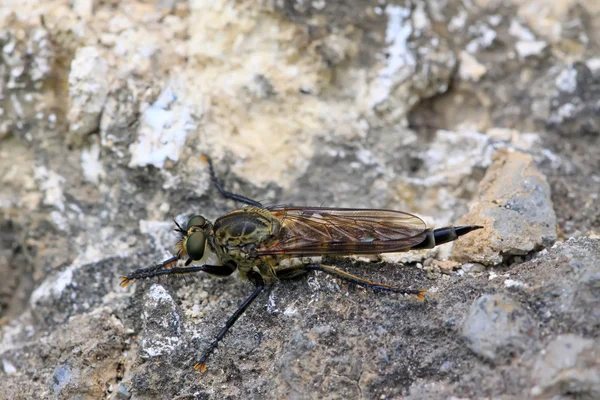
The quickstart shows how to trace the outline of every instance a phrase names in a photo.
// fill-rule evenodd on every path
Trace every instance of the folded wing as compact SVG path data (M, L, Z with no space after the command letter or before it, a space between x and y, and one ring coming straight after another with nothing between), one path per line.
M427 226L418 216L398 211L371 209L356 209L313 207L309 208L293 207L294 208L274 207L268 210L281 222L281 230L273 238L263 242L257 250L257 255L279 255L302 256L333 254L338 255L361 254L376 254L406 250L422 242L426 238Z

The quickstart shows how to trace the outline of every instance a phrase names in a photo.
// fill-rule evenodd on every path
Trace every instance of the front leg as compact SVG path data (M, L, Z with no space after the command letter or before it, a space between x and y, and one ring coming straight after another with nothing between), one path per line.
M155 266L139 269L121 278L120 286L124 287L136 279L148 279L158 276L174 274L182 274L198 272L205 272L209 274L221 277L225 277L230 275L236 270L236 265L232 263L226 263L220 266L214 265L207 265L187 267L174 267L177 263L179 259L178 257L173 257ZM186 261L186 265L190 264Z

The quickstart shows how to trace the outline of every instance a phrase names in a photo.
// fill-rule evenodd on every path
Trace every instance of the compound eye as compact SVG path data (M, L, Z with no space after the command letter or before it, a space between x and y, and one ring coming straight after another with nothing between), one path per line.
M204 253L206 241L204 233L202 231L198 231L190 235L186 243L186 249L187 253L192 260L196 261L202 259Z
M187 230L195 226L198 227L202 227L204 226L206 222L205 218L199 215L197 215L190 218L187 225Z

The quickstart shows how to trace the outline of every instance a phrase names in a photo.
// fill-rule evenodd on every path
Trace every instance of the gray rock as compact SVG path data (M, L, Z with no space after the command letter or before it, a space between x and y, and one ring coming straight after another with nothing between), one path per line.
M93 132L97 132L100 124L100 119L110 88L108 63L102 58L100 50L93 46L79 48L72 62L69 77L69 87L70 107L67 114L69 122L69 134L67 139L69 144L80 146L84 141L86 136Z
M462 327L462 334L471 350L480 356L496 364L505 363L516 357L525 356L537 346L539 339L539 333L535 321L519 303L504 295L498 294L494 295L484 295L474 301L470 308Z
M518 276L518 281L527 287L528 299L531 308L537 315L538 320L542 321L544 326L556 331L569 332L576 332L585 336L592 334L600 330L600 294L599 288L600 266L597 261L600 256L600 240L580 239L570 239L538 254L535 258L528 262L517 266L512 270L511 275Z
M600 135L600 68L593 71L583 62L577 62L560 70L556 78L556 92L551 101L551 113L548 123L549 128L555 130L566 137L576 135Z
M144 302L142 316L142 331L140 337L140 350L145 357L155 357L171 353L178 347L182 333L181 321L181 317L173 298L163 286L158 284L152 284L144 294Z
M536 385L531 389L531 394L540 398L548 398L554 396L576 396L581 399L600 399L600 344L597 340L587 339L577 335L567 334L555 337L539 355L532 371L532 377Z
M131 398L132 394L125 385L121 384L119 384L112 398L114 400L127 400Z
M524 399L533 388L567 398L559 373L537 381L531 375L538 357L525 357L520 341L511 351L509 328L527 325L520 317L498 329L506 346L495 347L479 337L496 359L491 361L467 348L460 328L475 298L497 295L513 300L537 326L539 340L532 352L566 332L596 343L599 327L598 297L600 145L597 134L598 64L596 44L598 17L593 2L567 2L540 19L539 2L512 2L510 7L482 7L483 2L446 1L416 2L318 1L105 2L77 0L58 8L54 2L3 2L0 23L0 398L123 399L361 398L465 398ZM474 223L486 224L474 247L467 235L453 244L477 265L464 267L450 259L452 243L430 251L389 256L386 262L328 259L331 264L372 280L428 291L425 302L366 290L319 273L280 284L261 295L235 325L210 360L205 375L191 367L252 287L238 278L171 277L119 287L119 276L170 257L175 239L172 221L198 212L213 220L239 205L218 196L200 154L211 153L226 189L267 203L398 209L418 214L434 227L458 223L472 201ZM496 160L484 182L503 196L477 197L479 184L499 148L519 151ZM593 379L582 375L571 381L582 396L593 392ZM513 264L484 271L481 266L505 258ZM485 313L479 320L494 326L494 317ZM503 319L513 315L505 310L496 310ZM555 238L559 243L537 254ZM554 234L553 208L558 228Z
M536 167L531 156L520 152L500 151L494 155L494 160L480 184L478 199L472 203L469 212L457 223L483 225L485 229L456 242L453 248L452 257L460 261L473 261L485 264L499 264L507 257L524 255L551 246L557 238L556 219L550 194L550 188L544 176Z

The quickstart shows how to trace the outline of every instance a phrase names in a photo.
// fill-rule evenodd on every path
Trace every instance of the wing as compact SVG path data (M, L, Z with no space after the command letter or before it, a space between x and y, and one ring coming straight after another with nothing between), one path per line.
M274 237L263 242L257 250L257 255L280 255L303 256L333 254L339 255L360 254L376 254L406 250L420 243L426 238L427 226L419 217L407 213L389 210L329 208L320 207L298 208L273 207L268 209L274 217L280 221L281 229Z

